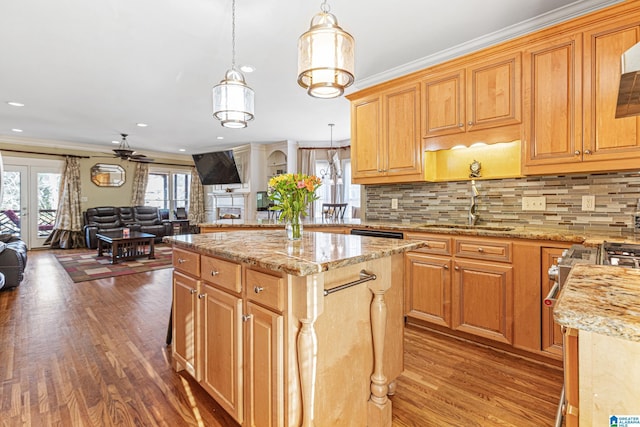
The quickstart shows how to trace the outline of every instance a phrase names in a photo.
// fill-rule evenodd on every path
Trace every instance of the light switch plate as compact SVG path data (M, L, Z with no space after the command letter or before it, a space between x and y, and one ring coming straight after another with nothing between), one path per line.
M392 199L391 200L391 209L398 209L398 199L394 198Z

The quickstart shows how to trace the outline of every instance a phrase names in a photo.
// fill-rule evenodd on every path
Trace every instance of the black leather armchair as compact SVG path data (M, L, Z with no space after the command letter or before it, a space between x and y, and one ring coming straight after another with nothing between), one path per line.
M4 277L4 289L17 287L23 279L27 261L27 248L25 243L18 237L7 235L0 235L0 272Z
M160 241L164 236L172 235L172 226L170 221L166 220L161 220L159 210L158 208L149 206L135 206L133 209L135 219L134 223L141 228L137 231L156 235Z
M119 208L113 207L97 207L87 209L84 213L84 228L85 242L88 248L94 249L97 248L97 241L96 234L99 232L115 231L120 230L124 227L124 225L120 217Z

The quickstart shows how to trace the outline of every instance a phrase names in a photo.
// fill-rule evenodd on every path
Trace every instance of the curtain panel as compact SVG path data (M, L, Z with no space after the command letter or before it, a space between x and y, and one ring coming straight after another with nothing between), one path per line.
M83 222L80 199L81 191L81 185L79 159L76 157L67 157L65 161L65 165L61 181L59 193L59 201L57 209L57 215L52 232L46 240L44 245L49 245L53 248L65 249L69 249L85 247L85 243L82 230L83 226Z
M197 225L205 222L205 195L203 186L201 183L200 178L195 168L192 168L191 171L189 207L188 212L188 218L190 225Z
M148 181L148 173L149 167L148 163L137 162L135 167L132 188L131 206L140 206L144 205L145 201L145 197L146 189Z

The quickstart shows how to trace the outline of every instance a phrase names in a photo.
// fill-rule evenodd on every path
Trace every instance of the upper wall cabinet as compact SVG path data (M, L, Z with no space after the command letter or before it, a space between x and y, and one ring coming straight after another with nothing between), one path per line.
M615 119L615 114L620 76L620 58L622 53L640 40L640 20L637 12L634 17L613 20L584 28L579 32L538 44L527 49L524 56L525 118L525 132L523 156L523 170L525 174L549 174L634 169L640 156L640 117Z
M494 55L471 63L464 67L458 65L448 69L441 69L433 74L427 74L423 81L423 129L425 138L435 138L454 134L454 138L440 138L433 141L427 140L427 148L450 148L451 143L462 144L488 140L485 136L480 134L489 129L521 123L521 52L515 52L509 55ZM489 142L504 142L519 138L520 127L515 126L512 139L493 140Z
M410 182L422 180L422 150L420 132L420 83L411 83L391 88L359 98L351 98L351 123L352 175L354 183L364 184Z

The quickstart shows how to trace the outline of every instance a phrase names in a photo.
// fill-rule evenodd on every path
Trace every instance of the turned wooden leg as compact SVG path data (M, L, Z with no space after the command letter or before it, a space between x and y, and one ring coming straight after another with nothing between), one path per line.
M318 346L316 333L313 327L313 321L308 319L301 319L302 326L298 336L297 346L302 396L303 416L302 427L313 427L316 374L317 362L317 350Z
M374 296L371 305L371 320L374 362L374 369L371 378L371 393L368 408L368 427L390 427L392 418L391 406L391 402L388 398L389 387L387 378L384 373L384 358L385 336L387 317L387 307L384 298L385 289L376 289L369 287Z

